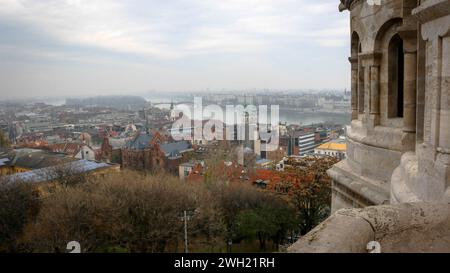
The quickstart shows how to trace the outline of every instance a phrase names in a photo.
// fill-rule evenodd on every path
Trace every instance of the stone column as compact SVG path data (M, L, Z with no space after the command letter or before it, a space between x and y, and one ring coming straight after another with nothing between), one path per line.
M421 36L426 42L426 77L425 88L426 96L424 120L424 147L436 148L443 151L448 144L445 139L448 139L446 132L442 132L443 129L448 131L448 127L443 124L448 124L448 118L445 117L446 110L441 111L441 107L448 107L449 102L444 101L447 99L446 94L449 91L444 89L445 81L441 80L445 78L445 70L448 66L449 59L444 52L448 46L448 38L450 34L450 1L446 0L436 0L423 2L411 12L418 19L421 24ZM435 157L435 154L430 154L429 158Z
M450 201L450 103L450 88L449 84L450 72L450 0L429 0L421 3L412 13L421 23L421 33L422 37L426 42L426 68L425 95L424 142L420 147L418 170L418 182L409 186L420 199L427 201L438 201L443 198Z
M416 108L417 86L417 30L401 30L399 33L403 40L404 54L404 103L403 124L404 122L403 131L406 133L410 133L415 134L416 130Z
M439 147L441 151L446 153L450 153L450 36L442 38L442 47L441 80L441 96L440 119L440 124Z
M349 58L349 60L351 64L351 100L352 120L354 120L358 118L358 58L357 56L353 56Z
M370 68L370 79L371 85L370 94L371 92L370 99L370 114L373 115L378 115L379 117L380 111L380 85L379 70L379 66L377 65L372 65Z
M366 118L370 113L370 91L371 87L370 74L370 65L369 65L365 63L363 64L364 74L364 93L365 91L364 100L364 111Z
M357 67L358 65L357 76L357 99L358 103L357 104L358 108L358 112L359 114L363 114L365 112L364 103L365 91L364 76L364 66L363 66L361 58L359 56Z
M365 90L367 90L366 106L368 122L368 126L372 128L379 125L380 119L380 65L381 53L377 52L373 52L369 53L365 53L360 55L362 61L365 68Z
M437 148L439 140L440 112L440 91L438 87L439 83L440 73L439 63L440 63L439 57L441 53L441 47L439 39L437 38L432 40L427 40L426 57L426 84L425 113L424 136L424 141L431 147Z

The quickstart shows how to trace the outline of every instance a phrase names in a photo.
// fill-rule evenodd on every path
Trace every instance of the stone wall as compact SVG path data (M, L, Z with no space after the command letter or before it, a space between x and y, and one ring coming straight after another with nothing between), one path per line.
M344 206L355 207L381 203L374 203L373 191L358 191L345 186L354 183L364 185L360 188L375 188L394 203L422 200L429 201L450 197L450 105L450 0L428 0L424 1L408 0L382 0L380 5L370 5L365 1L343 0L340 6L341 10L348 9L350 13L351 31L351 55L349 59L351 63L352 95L352 120L351 127L348 131L348 146L346 163L335 166L332 171L335 175L333 198L333 211Z
M375 240L381 243L384 252L436 252L441 251L450 252L450 117L450 0L381 0L381 5L368 5L367 1L357 0L341 0L340 11L349 10L351 23L351 54L352 104L352 122L348 134L348 144L347 159L335 165L328 173L333 179L332 216L289 248L289 252L367 252L367 242Z
M420 42L417 55L425 60L419 60L418 78L416 82L425 84L423 94L418 91L418 104L423 104L423 113L417 112L420 128L421 136L416 138L416 145L414 154L403 154L402 163L397 169L391 180L392 186L392 202L407 202L412 199L425 201L446 200L450 199L450 84L450 0L426 0L411 12L420 26L418 36ZM419 98L424 100L419 102Z
M297 253L349 253L368 253L368 243L374 241L380 244L382 252L450 252L450 205L446 203L423 203L419 202L369 207L362 209L341 209L290 247L287 251Z

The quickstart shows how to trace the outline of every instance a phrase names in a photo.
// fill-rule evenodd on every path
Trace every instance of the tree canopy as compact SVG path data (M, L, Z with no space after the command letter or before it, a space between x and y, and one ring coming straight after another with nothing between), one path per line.
M9 148L11 144L8 137L5 134L1 129L0 132L0 148Z

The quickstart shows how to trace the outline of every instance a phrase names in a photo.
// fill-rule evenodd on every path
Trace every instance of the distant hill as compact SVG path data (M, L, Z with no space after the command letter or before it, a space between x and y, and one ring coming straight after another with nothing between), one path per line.
M147 105L147 101L143 97L137 96L98 96L94 97L79 99L73 99L75 98L66 99L66 105L71 106L83 106L85 107L90 106L107 107L119 109L124 110L134 110L141 109Z

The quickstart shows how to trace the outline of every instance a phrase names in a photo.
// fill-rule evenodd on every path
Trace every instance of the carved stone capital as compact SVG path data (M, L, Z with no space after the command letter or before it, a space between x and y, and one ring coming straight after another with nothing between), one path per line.
M353 70L357 70L358 68L358 56L352 56L354 57L349 57L348 59L351 65L351 69Z
M417 29L413 29L400 27L398 31L399 36L402 38L403 42L404 52L407 53L416 53L417 51L417 35L418 37Z
M359 57L362 61L363 66L380 66L381 59L382 53L380 52L364 52L366 53L361 53L358 55Z

